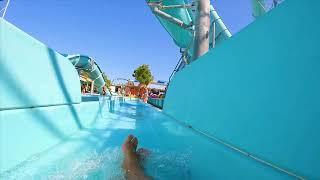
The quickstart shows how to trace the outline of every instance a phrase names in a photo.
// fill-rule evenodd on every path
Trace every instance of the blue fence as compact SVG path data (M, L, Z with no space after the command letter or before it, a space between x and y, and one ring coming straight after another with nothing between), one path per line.
M147 102L152 105L158 108L162 109L163 107L163 105L164 99L160 98L149 98Z

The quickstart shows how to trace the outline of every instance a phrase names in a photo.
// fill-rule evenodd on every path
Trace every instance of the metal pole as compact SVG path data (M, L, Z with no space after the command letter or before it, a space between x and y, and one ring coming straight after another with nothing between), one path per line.
M160 6L161 9L168 9L183 8L192 8L192 5L188 4L183 4L185 5L176 5L164 6Z
M184 22L179 19L176 18L158 9L160 8L156 7L155 7L152 9L155 14L160 17L165 19L174 24L178 25L178 26L188 30L188 28L191 26L184 23Z
M94 81L91 82L91 88L90 90L91 96L94 92Z
M8 0L6 5L4 9L3 15L2 16L2 20L4 18L8 7L10 2L10 0Z
M215 34L216 29L216 25L214 21L211 28L212 28L212 48L216 47L215 46L215 40L216 32Z
M197 3L195 23L195 33L194 46L193 57L192 59L194 60L205 54L209 49L209 40L210 20L210 0L199 0Z
M211 22L214 22L216 27L222 31L218 32L215 32L217 37L221 34L226 38L230 38L232 36L230 31L227 28L218 14L212 5L210 5L210 9L212 16L213 20L212 18ZM218 33L220 34L217 34Z

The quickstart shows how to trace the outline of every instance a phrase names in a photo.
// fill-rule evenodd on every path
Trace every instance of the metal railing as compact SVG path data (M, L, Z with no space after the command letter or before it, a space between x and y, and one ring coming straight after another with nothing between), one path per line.
M183 55L182 55L175 67L174 69L169 77L168 85L168 87L170 83L172 78L176 72L177 72L179 68L181 63L182 63L183 59Z
M284 1L285 0L253 0L253 4L254 3L262 9L263 13L263 14L267 12L276 7ZM260 14L254 10L253 11L253 16L256 17L262 15ZM258 15L256 15L254 14L258 13Z
M10 0L7 0L6 4L4 8L0 10L0 12L3 12L2 17L3 20L5 16L9 5L10 4ZM1 1L2 0L0 0L0 1Z

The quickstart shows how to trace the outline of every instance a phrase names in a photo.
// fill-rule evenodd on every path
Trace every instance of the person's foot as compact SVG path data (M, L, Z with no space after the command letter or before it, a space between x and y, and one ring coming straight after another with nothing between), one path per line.
M138 156L140 164L142 164L144 161L151 153L148 149L142 148L140 148L136 151L139 157Z
M139 154L137 153L138 139L132 135L129 135L122 146L122 148L124 155L124 159L123 164L122 166L125 171L128 179L150 179L145 176L143 171L139 163Z
M125 155L131 152L136 152L136 150L138 143L138 139L132 135L129 135L122 146L122 149Z

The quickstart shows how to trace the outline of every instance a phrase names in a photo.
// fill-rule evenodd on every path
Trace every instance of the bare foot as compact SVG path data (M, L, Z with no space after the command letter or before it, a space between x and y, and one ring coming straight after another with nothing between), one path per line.
M152 153L150 151L144 148L140 148L136 151L139 156L139 160L140 164L144 162L144 160Z
M132 135L129 135L122 146L122 148L124 155L124 159L122 167L126 171L126 175L127 179L132 180L138 180L151 179L145 175L139 162L139 155L137 151L138 141L138 139Z

